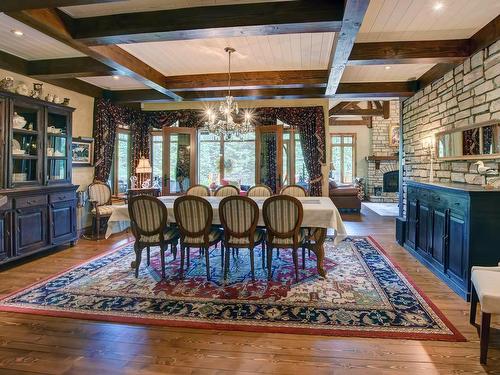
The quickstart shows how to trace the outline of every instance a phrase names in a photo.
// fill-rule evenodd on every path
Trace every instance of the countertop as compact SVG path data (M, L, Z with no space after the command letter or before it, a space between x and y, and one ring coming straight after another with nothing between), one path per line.
M476 192L485 193L500 193L500 188L488 189L480 185L467 184L463 183L455 183L449 182L451 183L439 182L427 182L419 181L409 180L405 182L409 185L429 187L442 188L461 191L466 192L471 192L478 193Z

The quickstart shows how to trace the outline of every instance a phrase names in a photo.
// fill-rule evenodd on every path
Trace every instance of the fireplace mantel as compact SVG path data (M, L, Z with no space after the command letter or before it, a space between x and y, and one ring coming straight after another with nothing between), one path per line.
M380 169L380 162L383 161L398 161L399 159L399 157L394 155L384 156L376 156L373 155L366 157L366 160L373 162L375 162L375 169L378 170Z

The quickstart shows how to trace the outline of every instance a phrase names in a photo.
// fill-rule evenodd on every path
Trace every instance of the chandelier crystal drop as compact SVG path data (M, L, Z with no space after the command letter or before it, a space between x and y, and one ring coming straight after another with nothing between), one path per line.
M205 126L209 132L221 137L230 138L234 136L239 138L244 134L253 131L252 116L248 110L243 111L243 114L240 114L240 110L238 104L232 95L231 97L231 55L236 50L230 47L226 47L224 51L228 53L228 94L219 106L218 111L211 108L208 108L205 112L206 119Z

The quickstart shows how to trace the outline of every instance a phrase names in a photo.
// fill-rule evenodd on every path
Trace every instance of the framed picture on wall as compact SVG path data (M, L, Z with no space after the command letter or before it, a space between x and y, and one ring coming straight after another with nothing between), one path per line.
M73 138L71 148L72 161L72 165L76 167L80 166L83 167L89 167L93 166L93 156L94 152L93 148L94 144L94 138L81 138Z
M389 146L394 147L395 147L399 146L399 142L400 138L399 133L399 125L391 125L389 128Z

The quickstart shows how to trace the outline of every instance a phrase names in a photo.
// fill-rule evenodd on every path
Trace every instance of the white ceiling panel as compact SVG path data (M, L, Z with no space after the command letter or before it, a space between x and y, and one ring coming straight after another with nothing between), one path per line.
M217 73L227 72L228 66L227 54L223 49L229 45L237 50L232 56L232 71L262 71L327 69L333 42L334 33L307 33L305 34L296 34L223 38L216 38L197 40L175 41L129 44L119 46L165 75L179 75Z
M132 78L125 76L119 76L119 79L116 79L111 76L102 76L98 77L86 77L78 78L81 80L102 88L108 90L123 90L146 89L150 88Z
M28 60L50 59L75 57L84 56L82 53L22 23L0 12L0 50L22 58ZM24 36L17 36L12 33L12 30L18 30L23 32Z
M100 16L123 13L129 13L162 10L193 7L222 5L266 2L289 1L287 0L167 0L128 0L126 1L121 1L106 3L65 7L61 9L71 16L77 18Z
M342 77L341 82L398 82L418 79L420 76L433 67L434 64L399 64L397 65L380 65L348 66L345 69ZM391 69L386 69L387 66Z
M364 42L418 40L461 39L470 37L498 15L500 11L500 0L371 0L357 38L357 42ZM437 3L441 5L440 9L435 9Z

